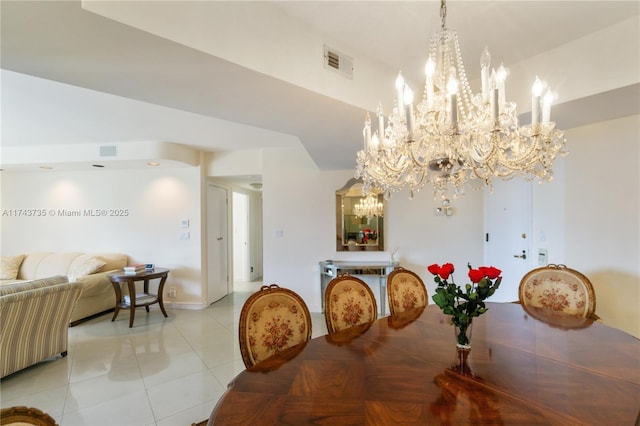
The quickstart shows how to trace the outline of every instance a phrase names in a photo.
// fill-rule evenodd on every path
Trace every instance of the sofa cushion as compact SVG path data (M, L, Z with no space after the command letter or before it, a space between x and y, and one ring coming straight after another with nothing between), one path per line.
M35 278L38 279L58 275L67 275L71 264L74 260L83 253L79 253L70 252L66 253L53 253L44 257L38 265Z
M2 256L0 262L0 279L7 279L12 280L16 279L21 265L26 255L17 255L15 256Z
M55 285L62 284L70 282L67 277L62 275L54 276L36 280L5 285L0 286L0 296L2 296L40 288Z
M20 267L19 273L17 278L21 280L33 280L37 278L44 278L42 277L36 277L37 270L39 265L43 260L46 257L53 253L47 252L35 252L27 254L25 258ZM62 275L66 275L66 272Z
M73 260L69 268L67 275L72 282L77 280L77 278L87 275L93 274L100 271L107 263L103 261L94 256L85 254L79 256Z

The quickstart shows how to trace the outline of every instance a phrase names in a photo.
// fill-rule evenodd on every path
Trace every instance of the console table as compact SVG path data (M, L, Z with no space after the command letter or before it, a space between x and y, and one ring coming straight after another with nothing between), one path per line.
M121 308L130 309L130 314L129 327L132 327L134 320L136 308L144 306L149 313L149 305L158 303L161 310L164 316L168 317L163 304L163 290L169 271L167 268L156 268L152 270L144 270L134 274L126 274L122 271L115 272L108 275L116 294L116 302L115 311L112 320L114 322ZM158 287L157 295L149 293L149 282L153 279L160 279ZM143 293L136 293L135 281L144 281ZM122 294L121 283L127 283L129 293L128 298Z
M362 278L377 276L380 284L380 299L381 315L384 316L386 311L386 277L395 267L399 265L399 262L379 261L340 261L326 260L320 262L320 273L322 310L324 313L324 297L326 288L331 280L342 273L348 273L355 276L362 276Z

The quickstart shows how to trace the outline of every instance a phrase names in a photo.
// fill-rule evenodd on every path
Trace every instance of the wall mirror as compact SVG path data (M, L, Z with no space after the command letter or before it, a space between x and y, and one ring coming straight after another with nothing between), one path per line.
M384 251L384 198L382 194L372 193L365 197L362 193L363 181L352 178L340 189L336 191L336 221L337 251Z

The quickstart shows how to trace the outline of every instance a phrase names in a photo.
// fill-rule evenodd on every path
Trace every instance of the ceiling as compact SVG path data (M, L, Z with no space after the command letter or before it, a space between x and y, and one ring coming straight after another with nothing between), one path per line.
M1 1L1 66L4 71L2 85L2 147L16 147L151 140L176 142L207 152L264 149L302 144L320 169L353 169L356 153L362 144L361 128L367 102L332 95L333 91L282 79L223 58L85 10L79 1L5 1ZM298 23L300 39L308 33L321 34L354 58L354 69L365 60L395 71L401 69L410 81L420 81L428 36L440 26L439 1L381 1L179 2L181 8L204 8L222 19L244 13L249 22L267 6ZM458 31L470 81L478 78L477 58L486 44L500 62L514 64L640 14L638 1L450 1L447 5L447 24ZM572 126L628 114L630 104L638 114L637 84L635 91L611 91L604 107L601 99L579 99L558 107L559 125ZM155 18L171 22L173 16L159 16L162 2L133 2ZM231 33L224 41L227 48L242 44L245 50L248 42ZM268 37L257 25L254 34L245 34L249 41ZM393 97L393 91L378 87L381 97ZM40 78L23 81L13 72ZM296 64L295 50L290 56L291 66L309 64ZM52 89L50 81L64 84Z

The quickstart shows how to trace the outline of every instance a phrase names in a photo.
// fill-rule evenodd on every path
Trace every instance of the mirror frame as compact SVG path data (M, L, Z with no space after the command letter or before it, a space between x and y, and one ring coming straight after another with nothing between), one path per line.
M361 179L352 178L341 188L336 191L336 251L384 251L384 216L376 217L377 223L378 236L376 245L370 244L357 244L353 245L345 244L343 240L345 227L344 222L345 218L344 205L344 197L363 198L361 194L361 189L363 184ZM377 194L378 202L382 202L384 211L385 205L383 194L373 191ZM351 192L359 189L359 195L346 195Z

